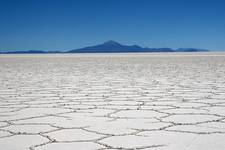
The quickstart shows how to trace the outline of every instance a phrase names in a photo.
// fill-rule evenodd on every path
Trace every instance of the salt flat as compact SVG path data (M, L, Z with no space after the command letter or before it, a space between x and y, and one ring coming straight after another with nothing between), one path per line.
M137 54L131 53L129 54L78 54L8 55L0 55L0 149L7 150L55 150L123 149L164 150L225 150L225 53L161 53Z

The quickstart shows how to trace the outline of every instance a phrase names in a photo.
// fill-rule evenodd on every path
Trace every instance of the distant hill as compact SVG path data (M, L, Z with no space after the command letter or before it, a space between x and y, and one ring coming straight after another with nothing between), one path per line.
M37 50L28 50L26 51L14 51L4 52L0 52L0 54L40 54L55 53L63 53L59 51L51 51Z
M117 42L113 41L109 41L102 44L93 46L91 46L82 48L68 51L68 53L119 53L136 52L203 52L208 51L210 50L205 50L194 48L181 48L177 49L165 48L150 48L146 47L144 48L140 46L136 45L130 45L132 46L124 45L123 45Z
M39 50L28 50L26 51L14 51L6 52L2 52L0 53L9 54L27 54L25 53L34 54L43 53L47 53L47 52Z
M86 47L79 49L72 50L67 52L70 53L118 53L135 52L173 52L175 51L169 48L143 48L137 45L127 46L128 45L123 45L117 42L113 41L109 41L102 44L93 46Z
M32 50L22 51L16 51L4 52L0 52L0 54L35 54L54 53L121 53L138 52L206 52L210 50L199 49L195 48L181 48L177 49L165 48L153 48L143 47L136 45L127 46L129 45L123 45L117 42L110 40L112 41L105 42L105 43L93 46L90 46L78 49L70 50L65 52L57 51Z
M180 48L175 51L180 52L206 52L210 50L207 50L203 49L189 48Z

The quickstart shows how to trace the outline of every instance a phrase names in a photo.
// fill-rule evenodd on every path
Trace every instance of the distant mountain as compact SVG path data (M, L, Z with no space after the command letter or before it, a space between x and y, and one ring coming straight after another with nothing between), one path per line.
M0 52L0 54L44 54L47 53L45 54L50 53L62 53L59 51L51 51L37 50L26 50L28 51L24 50L26 51L14 51L4 52Z
M14 51L6 52L2 52L0 53L9 54L28 54L26 53L33 54L43 53L47 53L47 52L39 50L28 50L26 51Z
M72 50L67 52L70 53L118 53L135 52L173 52L175 51L169 48L147 48L149 47L143 48L137 45L127 46L128 45L123 45L117 42L113 41L109 41L102 44L93 46L86 47L79 49Z
M137 45L127 46L129 45L123 45L117 42L113 41L109 41L102 44L93 46L91 46L82 48L68 51L68 53L119 53L136 52L201 52L210 51L208 50L199 49L193 48L181 48L177 49L165 48L150 48L146 47L144 48Z
M48 51L36 50L20 51L2 52L0 52L0 54L35 54L54 53L119 53L138 52L206 52L210 50L199 49L195 48L181 48L177 49L165 48L150 48L146 47L144 48L140 46L136 45L130 45L132 46L124 45L123 45L117 42L111 40L102 44L82 48L68 51L64 52L58 51Z
M178 52L206 52L210 50L207 50L203 49L189 48L180 48L175 50Z

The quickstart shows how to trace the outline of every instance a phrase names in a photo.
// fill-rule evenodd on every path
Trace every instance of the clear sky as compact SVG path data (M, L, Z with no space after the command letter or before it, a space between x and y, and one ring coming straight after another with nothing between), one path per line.
M114 40L123 44L131 45L136 44L141 46L156 47L169 47L171 48L186 47L202 48L214 50L225 50L225 0L0 0L0 50L69 50L91 45L99 44L109 40Z

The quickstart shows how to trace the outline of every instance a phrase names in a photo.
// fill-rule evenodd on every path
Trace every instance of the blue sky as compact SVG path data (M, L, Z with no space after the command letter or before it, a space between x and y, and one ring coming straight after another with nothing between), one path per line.
M137 44L141 46L156 47L169 47L173 48L184 47L189 47L202 48L214 50L225 50L225 0L0 0L0 50L26 50L30 49L41 50L69 50L91 45L102 43L109 40L114 40L124 44L130 45Z

